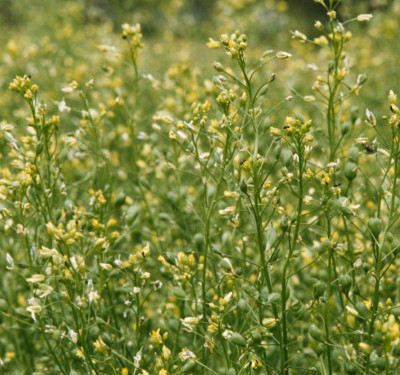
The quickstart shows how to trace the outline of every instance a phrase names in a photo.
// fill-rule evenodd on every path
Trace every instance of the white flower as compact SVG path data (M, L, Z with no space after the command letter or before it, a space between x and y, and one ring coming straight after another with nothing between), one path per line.
M71 108L67 106L65 100L63 100L59 102L58 106L58 110L61 112L70 112L71 110Z
M307 39L307 36L299 31L297 30L292 33L293 34L293 38L294 38L304 43Z
M366 109L366 113L367 121L366 119L367 124L372 125L370 126L375 126L376 124L376 119L373 113L368 109Z
M182 362L184 362L188 360L192 360L192 361L196 359L196 355L193 352L186 348L185 348L179 353L179 357Z
M76 344L78 340L78 336L76 332L70 329L69 329L68 333L70 338L72 342Z
M36 323L36 314L38 314L41 312L42 308L36 300L35 298L30 298L28 301L29 304L26 310L31 313L32 318Z
M225 330L222 334L222 335L225 339L229 339L232 335L234 333L230 330Z
M356 311L353 307L349 306L346 306L346 310L352 315L354 316L358 316L358 314L357 309Z
M95 302L97 302L100 298L100 297L97 291L95 290L93 290L89 292L88 297L90 303Z
M39 283L45 280L45 276L41 274L35 274L30 277L31 278L26 279L27 282L32 283Z
M14 267L14 261L12 257L8 252L6 255L6 260L7 264L8 264L6 268L9 270L12 270Z
M362 22L366 21L366 22L370 21L370 19L374 16L371 14L361 14L357 16L357 20L358 22Z
M100 263L100 267L105 270L108 271L112 270L112 265L108 263Z
M68 86L61 89L61 91L65 93L72 93L74 91L73 87Z
M314 96L310 95L306 96L303 97L304 101L309 102L315 102L316 98Z
M222 215L229 215L234 213L236 208L233 205L232 207L228 207L224 209L219 210L219 214Z
M276 57L279 59L286 59L291 57L292 55L290 53L282 51L278 51L280 52L277 52Z
M134 357L134 366L135 368L139 368L140 366L140 364L142 357L141 351L139 351L139 353L138 351Z

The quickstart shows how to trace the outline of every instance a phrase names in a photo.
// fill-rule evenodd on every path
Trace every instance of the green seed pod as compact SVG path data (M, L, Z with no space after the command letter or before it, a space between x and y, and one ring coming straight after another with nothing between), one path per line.
M180 287L174 287L172 290L172 292L173 296L179 299L185 299L187 297L185 291Z
M278 160L281 154L282 149L282 145L280 144L281 143L277 144L274 150L274 155L276 159L277 160Z
M331 247L331 243L329 239L325 239L318 247L318 254L320 255L324 253Z
M234 368L230 368L227 372L227 375L236 375L236 370Z
M349 149L348 154L348 161L350 162L357 163L359 158L359 149L357 147L353 146Z
M243 178L240 184L240 190L245 194L247 194L247 184L245 180Z
M263 287L261 291L260 296L262 301L267 301L269 296L268 292L268 288L267 287Z
M238 308L243 311L247 311L248 309L248 304L246 300L242 298L238 301Z
M296 113L295 116L295 118L301 122L301 123L305 123L305 119L303 115L299 113Z
M362 74L360 74L357 79L357 83L360 85L362 85L367 82L368 78L368 75L364 73Z
M293 158L292 159L293 154L291 150L289 149L285 149L283 152L282 157L282 161L284 165L284 166L289 167L291 165Z
M224 69L223 65L219 62L214 62L212 65L214 69L218 72L220 72L224 71Z
M353 288L352 293L353 291L353 295L360 295L360 290L358 285L355 285Z
M327 285L326 283L322 281L319 281L314 285L313 290L313 294L315 299L319 299L324 293L327 287Z
M350 116L352 124L354 125L358 118L360 114L359 108L355 106L352 106L350 109Z
M267 251L272 248L275 242L276 242L277 236L276 230L272 227L270 227L267 229L266 238L266 249Z
M325 345L323 343L319 343L315 349L316 355L319 357L320 356L324 353L325 349Z
M370 264L366 262L365 261L362 265L362 267L365 273L367 273L370 269Z
M350 275L346 274L342 275L338 278L338 280L339 286L342 292L346 294L348 293L350 289L352 284L352 280Z
M341 134L343 135L347 134L350 130L351 124L349 121L346 121L342 124L341 129Z
M257 344L261 343L262 339L262 335L260 334L261 333L256 331L251 334L252 340L253 342Z
M247 345L247 343L244 337L238 333L236 332L234 332L231 336L229 340L233 343L237 345L242 347L246 347Z
M281 302L281 295L278 293L270 293L268 297L268 302L273 305L279 305Z
M64 147L60 152L59 155L59 159L61 163L65 161L68 155L69 149L68 147Z
M350 364L346 363L345 366L345 373L351 375L355 375L359 373L357 369L357 367L352 364Z
M310 337L316 341L320 342L324 342L324 336L322 332L317 326L313 324L313 326L312 324L309 330L309 333Z
M55 329L52 336L53 338L56 342L60 340L62 335L62 333L60 329L56 329L56 331ZM97 336L96 337L97 339Z
M400 241L396 239L394 239L391 244L391 250L395 256L398 256L400 252Z
M196 233L193 238L193 240L197 248L201 248L204 242L204 235L200 233Z
M344 168L344 174L346 178L350 181L351 181L356 177L357 173L357 166L356 164L352 162L347 162Z
M330 73L333 69L334 69L336 64L334 60L330 60L328 63L328 68Z
M114 201L114 203L115 207L119 207L124 204L126 197L124 193L123 192L119 192L116 197Z
M94 327L90 327L88 333L91 339L97 339L97 338L100 334L100 328L99 330L98 326L92 326Z
M177 204L177 200L178 198L176 193L170 191L170 192L167 193L167 199L171 204L175 206Z
M39 141L36 146L36 155L39 156L42 152L44 148L44 145L42 141Z
M14 310L17 315L27 316L28 314L26 310L24 309L26 308L18 307L16 308L14 309L16 310Z
M282 231L286 231L289 227L289 224L287 216L282 216L280 222L280 227Z
M390 243L392 243L394 239L394 238L393 234L389 232L389 233L386 234L386 240Z
M107 345L111 345L112 344L112 340L110 335L106 332L103 332L101 335L101 337L103 340Z
M360 315L364 318L369 317L370 313L368 309L364 303L360 301L357 301L355 305Z
M4 299L0 299L0 311L5 312L8 310L8 302Z
M378 372L383 373L385 371L386 367L386 360L385 358L375 357L371 362L372 366L373 366L379 370L381 370Z
M182 367L180 373L183 374L187 375L189 371L193 370L195 368L196 364L194 361L190 360L189 359Z
M368 227L371 232L373 236L373 237L378 238L378 237L381 232L381 220L378 218L370 218L368 222Z
M299 301L297 301L291 305L292 310L295 312L300 312L298 311L302 310L303 305L301 301L297 300Z

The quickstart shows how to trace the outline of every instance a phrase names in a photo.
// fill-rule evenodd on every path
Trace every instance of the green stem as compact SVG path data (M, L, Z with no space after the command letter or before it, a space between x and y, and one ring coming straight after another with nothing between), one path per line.
M282 329L282 337L281 354L282 358L281 363L281 374L289 375L289 369L287 365L289 357L288 348L287 316L286 312L287 296L287 286L288 282L287 277L287 272L294 252L296 248L297 240L299 235L300 229L301 217L303 201L303 155L300 142L299 140L298 148L299 153L298 178L299 196L297 214L295 229L291 245L283 267L281 282L281 303L282 317L281 321Z

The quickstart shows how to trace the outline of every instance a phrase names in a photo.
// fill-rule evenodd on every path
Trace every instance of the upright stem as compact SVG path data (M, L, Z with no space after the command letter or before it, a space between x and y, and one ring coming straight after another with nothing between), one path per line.
M228 153L230 142L230 133L227 129L226 136L226 140L223 155L223 164L221 168L220 175L217 184L216 190L213 201L208 208L205 223L204 246L204 258L202 278L202 287L203 319L205 326L207 322L207 310L206 291L207 293L206 284L206 279L208 260L209 251L210 243L210 227L212 215L214 211L215 206L218 200L222 183L224 179L224 173L226 165L227 165ZM203 361L205 358L206 348L203 344L202 355ZM202 373L204 373L204 367L202 367Z
M332 363L330 341L330 329L329 302L332 292L332 277L333 257L333 253L332 248L333 247L329 246L328 251L328 275L327 290L327 294L324 309L324 318L325 334L327 347L327 351L328 367L329 375L332 375ZM329 215L327 212L327 230L328 238L332 237L331 236L331 225Z
M294 252L296 248L297 240L299 235L303 200L303 161L304 163L301 142L300 140L298 143L299 154L298 177L299 198L298 203L297 215L295 229L292 241L283 268L281 280L281 303L282 317L281 321L282 331L282 337L281 354L282 358L281 365L281 374L289 375L289 368L287 367L288 359L288 343L287 320L286 310L287 298L287 272Z
M392 224L392 221L395 209L395 196L397 188L398 165L399 143L399 131L397 130L393 132L393 137L394 141L392 145L392 150L391 154L394 158L394 172L391 195L392 193L388 222L385 231L383 232L379 242L377 238L371 238L373 254L375 254L375 285L371 311L371 318L369 323L368 336L369 353L367 355L364 374L369 375L370 371L370 363L373 340L374 326L377 316L377 312L379 303L380 287L380 283L382 276L382 246L389 228ZM388 170L391 168L392 158L390 158L389 163Z

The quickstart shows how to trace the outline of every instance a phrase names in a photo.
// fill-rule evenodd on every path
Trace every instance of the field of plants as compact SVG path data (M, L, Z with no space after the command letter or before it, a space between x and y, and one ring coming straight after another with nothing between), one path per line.
M112 374L131 375L279 375L400 374L400 69L400 0L113 0L4 0L0 1L0 325L0 375Z

